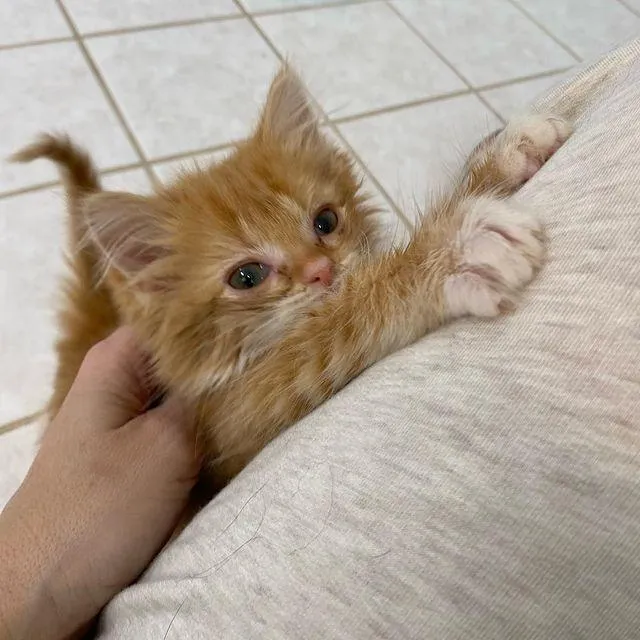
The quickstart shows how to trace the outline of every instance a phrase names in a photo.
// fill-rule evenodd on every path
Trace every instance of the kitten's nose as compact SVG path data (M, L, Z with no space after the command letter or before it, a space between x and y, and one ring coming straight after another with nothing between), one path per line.
M316 258L308 262L303 266L302 273L302 280L304 284L320 284L324 286L330 286L333 280L333 263L329 258L322 256L323 257Z

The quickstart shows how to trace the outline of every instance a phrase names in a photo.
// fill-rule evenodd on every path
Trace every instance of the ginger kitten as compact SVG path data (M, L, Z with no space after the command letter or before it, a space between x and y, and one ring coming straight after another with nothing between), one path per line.
M455 318L466 315L493 316L513 306L520 290L533 278L546 253L539 219L505 199L530 178L569 135L569 124L555 117L534 116L512 124L477 146L450 192L425 216L405 248L375 256L370 250L376 239L375 212L361 188L350 159L323 136L300 79L285 66L275 78L254 134L218 165L186 173L150 197L102 191L90 158L65 138L45 136L15 156L22 162L45 156L60 165L68 193L71 244L70 273L65 283L56 382L48 413L55 415L88 349L122 323L130 323L151 354L155 379L164 390L179 394L195 409L199 435L215 484L223 485L278 433L315 408L374 362Z

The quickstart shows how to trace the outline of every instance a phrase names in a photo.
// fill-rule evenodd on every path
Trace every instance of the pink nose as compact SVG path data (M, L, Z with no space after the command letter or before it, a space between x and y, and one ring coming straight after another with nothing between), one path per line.
M302 281L306 284L320 284L324 286L329 286L333 280L333 263L328 257L320 257L307 262L302 269Z

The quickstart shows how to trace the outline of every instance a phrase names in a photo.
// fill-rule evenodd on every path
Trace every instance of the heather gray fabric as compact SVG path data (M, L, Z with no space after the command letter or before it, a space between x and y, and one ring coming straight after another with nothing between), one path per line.
M640 45L637 41L588 69L539 103L578 116L575 135L518 197L544 212L551 238L551 259L516 315L494 322L465 321L442 330L370 369L336 397L276 441L160 556L141 582L118 596L102 616L102 639L336 639L409 638L442 640L527 638L640 639Z

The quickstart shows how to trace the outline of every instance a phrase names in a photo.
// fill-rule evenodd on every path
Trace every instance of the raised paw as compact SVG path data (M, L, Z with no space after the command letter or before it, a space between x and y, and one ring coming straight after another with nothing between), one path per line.
M507 201L485 197L471 198L462 205L462 221L454 244L454 271L445 281L444 290L446 311L449 317L458 317L467 315L491 317L514 308L518 295L525 285L530 282L542 264L545 253L544 235L541 224L534 215Z
M496 151L496 160L499 164L501 171L513 186L519 186L530 180L568 138L572 132L572 128L569 122L558 117L549 115L533 114L510 121L495 139Z
M468 165L472 172L478 172L481 181L497 182L496 186L506 187L507 192L513 192L533 177L546 162L570 136L572 128L568 121L552 115L532 114L511 120L504 129L498 131L484 139L472 152Z

